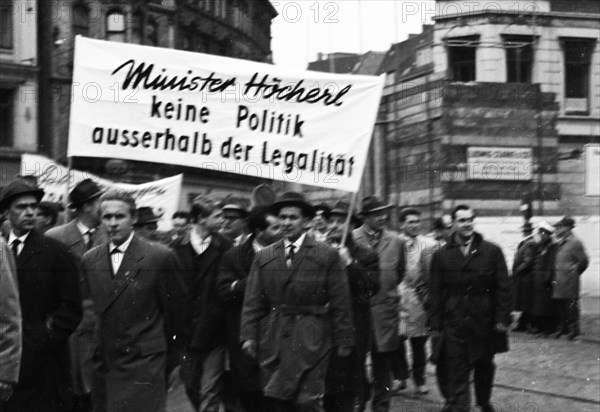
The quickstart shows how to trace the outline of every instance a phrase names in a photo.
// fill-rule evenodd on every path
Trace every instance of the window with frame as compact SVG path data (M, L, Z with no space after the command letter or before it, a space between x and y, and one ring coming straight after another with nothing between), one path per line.
M565 94L565 112L576 114L589 114L590 75L591 59L596 40L590 39L562 39L562 45L564 54Z
M121 11L115 10L107 14L106 19L106 39L110 41L121 42L125 42L126 38L126 33L125 16Z
M13 6L12 2L9 3L3 2L0 5L0 48L5 49L13 49L13 32L14 28L13 15Z
M446 43L448 54L448 73L451 80L458 82L468 82L476 80L476 53L478 45L479 36L467 36L469 37L464 37L449 39Z
M158 46L158 31L159 29L158 24L154 18L150 17L146 20L145 29L145 44L154 46Z
M72 27L73 35L76 36L76 35L89 36L89 11L86 5L82 4L75 4L72 9Z
M14 144L13 132L14 114L14 103L16 90L13 88L0 88L0 147L12 147Z
M522 83L529 83L532 81L533 59L533 46L534 38L531 36L503 36L503 42L506 53L506 58L507 82Z

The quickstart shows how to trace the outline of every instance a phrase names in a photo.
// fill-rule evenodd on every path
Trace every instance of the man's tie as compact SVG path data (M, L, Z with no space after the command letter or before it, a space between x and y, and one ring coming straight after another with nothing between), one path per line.
M93 246L93 237L95 230L96 229L90 229L86 232L87 238L86 244L87 250L90 250Z
M19 252L19 246L21 243L22 242L18 239L15 239L12 243L11 247L12 249L13 254L15 258L18 256Z
M111 266L113 270L113 278L115 277L122 262L123 257L124 253L119 247L115 247L110 253L111 257Z
M287 257L287 266L290 267L292 266L294 258L295 258L295 252L296 246L292 244L288 247L289 249Z

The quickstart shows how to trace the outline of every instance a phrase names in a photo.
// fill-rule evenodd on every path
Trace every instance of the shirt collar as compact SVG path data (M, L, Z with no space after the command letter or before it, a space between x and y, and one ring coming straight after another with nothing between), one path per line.
M17 237L15 233L11 230L9 234L8 243L10 246L15 241L13 240L19 239L20 243L23 244L24 244L28 236L31 231L26 232L25 234L20 237Z
M292 243L286 238L282 239L284 240L284 246L286 250L290 247L289 246L293 244L295 247L295 251L297 252L300 248L306 236L306 235L305 231L296 241Z
M263 246L255 240L253 240L252 243L252 247L256 253L257 253L265 247Z
M125 242L118 246L116 246L111 240L109 243L109 251L111 252L116 248L118 247L118 249L125 253L129 246L133 238L134 234L133 230L129 237Z
M86 235L91 230L95 230L90 228L89 228L80 221L78 220L76 224L78 229L82 235Z
M212 235L210 235L203 240L197 232L195 227L189 231L190 237L190 242L195 251L199 254L202 254L210 244L212 240Z

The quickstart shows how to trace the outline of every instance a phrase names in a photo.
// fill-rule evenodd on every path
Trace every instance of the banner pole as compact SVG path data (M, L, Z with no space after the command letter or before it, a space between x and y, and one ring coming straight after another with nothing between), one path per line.
M348 213L344 227L344 231L342 236L341 245L341 246L345 246L346 240L349 233L350 222L351 220L352 214L356 204L358 196L358 191L353 193Z
M64 194L63 205L66 209L68 205L68 199L70 191L72 176L72 157L68 157L67 160L67 183L65 187L66 187L66 193Z

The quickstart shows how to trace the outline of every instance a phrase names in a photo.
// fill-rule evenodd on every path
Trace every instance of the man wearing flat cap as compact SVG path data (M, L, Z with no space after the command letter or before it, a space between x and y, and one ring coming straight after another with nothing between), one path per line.
M579 335L579 305L580 277L587 268L589 263L589 258L581 241L572 233L575 223L573 218L566 216L554 225L558 242L555 258L555 269L552 287L552 298L556 303L559 319L559 328L555 337L558 338L562 335L567 335L568 339L572 340Z
M327 241L328 228L331 208L325 203L321 203L314 206L315 215L312 221L312 227L307 233L313 237L316 241L323 242Z
M230 203L222 207L223 219L223 224L220 233L231 241L234 246L240 245L249 237L248 221L247 223L248 211L242 206L235 203Z
M79 277L75 260L61 243L37 232L34 228L35 224L35 210L44 193L42 189L32 187L20 180L15 180L7 185L0 196L0 210L6 213L11 226L7 241L12 250L16 260L18 285L21 305L23 336L21 367L18 383L11 398L0 406L1 411L37 411L62 412L72 409L72 400L70 396L68 338L74 331L81 320L82 312L79 288Z
M304 411L323 411L324 384L331 350L341 357L350 355L354 341L348 282L337 251L329 246L316 241L304 233L305 224L314 216L313 208L306 202L301 194L290 192L283 194L272 206L273 214L278 216L282 229L283 239L259 251L255 257L247 285L242 314L240 339L244 351L251 357L257 357L260 365L261 383L265 396L273 399L275 412Z
M99 206L99 199L104 190L95 182L91 179L85 179L76 184L69 194L69 202L68 207L73 210L75 217L71 222L53 228L45 232L47 236L57 240L66 246L79 265L84 254L94 246L101 244L106 241L106 230L100 225ZM92 364L92 356L95 348L94 339L94 333L96 322L91 300L82 293L83 313L83 319L75 332L70 339L71 365L71 376L77 411L103 410L99 403L104 398L99 389L105 387L102 383L103 379L95 370Z
M373 373L373 393L372 408L374 412L385 412L390 410L390 394L392 370L395 358L400 356L400 338L398 333L399 321L399 300L397 288L402 280L404 272L404 244L399 236L385 229L391 205L383 203L376 195L363 198L361 212L364 224L353 231L353 236L356 243L377 253L379 260L380 289L376 295L371 298L371 316L372 320L371 329L371 353Z

